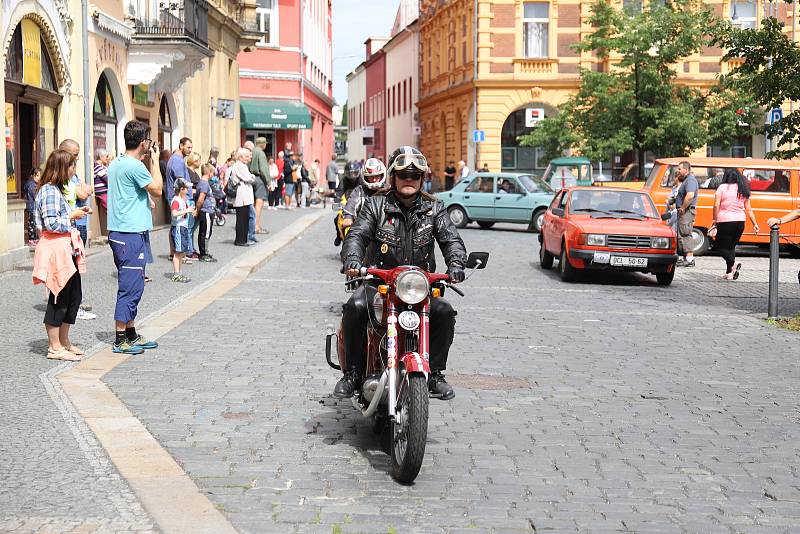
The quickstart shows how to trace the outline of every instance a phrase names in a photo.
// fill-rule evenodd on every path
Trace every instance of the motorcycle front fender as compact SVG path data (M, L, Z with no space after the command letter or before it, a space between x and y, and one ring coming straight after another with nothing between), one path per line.
M421 355L416 352L405 352L400 358L401 361L407 373L423 373L427 379L430 372L430 365L427 355Z

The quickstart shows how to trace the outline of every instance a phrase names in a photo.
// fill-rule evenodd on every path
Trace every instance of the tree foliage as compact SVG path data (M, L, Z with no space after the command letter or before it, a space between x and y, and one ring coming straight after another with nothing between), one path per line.
M800 101L800 47L785 33L783 24L773 17L764 18L759 29L740 29L724 23L714 42L728 51L724 59L739 59L744 62L728 75L720 77L721 86L730 91L751 96L754 104L764 110L782 107L784 101ZM786 159L800 156L800 110L795 110L774 125L759 126L758 131L768 136L776 136L781 145L767 154L767 157ZM763 121L764 115L758 117L759 124ZM790 148L788 143L793 143L795 148Z
M649 8L638 13L616 9L609 0L599 0L592 6L590 22L596 30L574 46L578 51L593 51L598 58L612 66L602 72L581 69L579 90L559 107L559 115L543 120L531 134L520 138L521 143L528 146L544 146L548 154L554 155L568 149L576 150L592 160L606 160L617 154L632 150L636 151L641 170L646 150L661 156L685 155L711 141L729 141L738 135L742 124L747 122L750 112L743 106L735 88L716 88L706 93L696 88L677 83L676 64L685 58L699 52L715 38L719 22L710 10L701 3L684 0L674 1L665 6L651 1Z

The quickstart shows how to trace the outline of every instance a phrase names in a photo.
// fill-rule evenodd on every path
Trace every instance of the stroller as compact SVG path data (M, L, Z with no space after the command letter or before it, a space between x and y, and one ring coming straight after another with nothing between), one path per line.
M213 196L215 200L214 221L217 226L224 226L226 222L227 201L225 192L223 191L218 178L215 177L210 180L210 185Z

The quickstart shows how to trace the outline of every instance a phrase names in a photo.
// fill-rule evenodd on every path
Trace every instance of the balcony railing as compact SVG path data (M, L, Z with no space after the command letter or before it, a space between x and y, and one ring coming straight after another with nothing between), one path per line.
M148 18L137 18L135 24L135 31L138 36L177 37L183 37L191 39L204 46L208 45L208 5L207 0L170 0L159 2L157 16Z
M529 76L534 76L551 75L555 73L557 62L556 60L547 58L516 58L514 61L514 72L516 75Z

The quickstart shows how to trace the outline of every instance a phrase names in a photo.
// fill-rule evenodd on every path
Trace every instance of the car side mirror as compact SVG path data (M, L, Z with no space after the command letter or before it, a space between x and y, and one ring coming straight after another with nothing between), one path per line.
M488 261L489 256L489 252L473 252L469 254L466 265L466 268L471 269L481 269L485 268Z
M559 217L564 217L564 215L565 213L563 208L552 208L551 211L552 214Z

